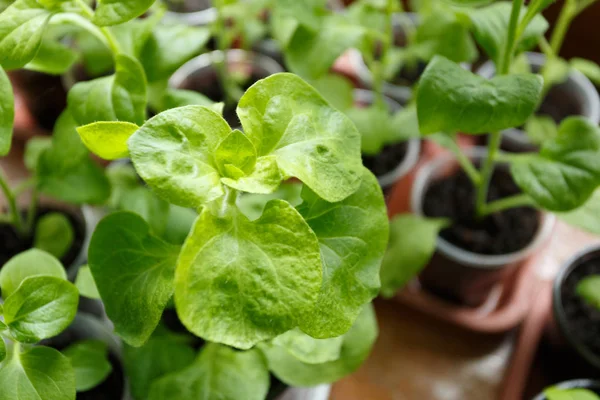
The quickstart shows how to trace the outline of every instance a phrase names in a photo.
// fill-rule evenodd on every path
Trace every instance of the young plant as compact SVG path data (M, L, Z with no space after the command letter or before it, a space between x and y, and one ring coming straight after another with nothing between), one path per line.
M375 338L376 327L368 303L379 291L379 267L387 239L387 218L382 194L375 177L362 167L360 156L360 136L349 119L331 106L309 85L293 74L277 74L255 83L240 99L237 112L244 131L232 130L220 115L203 106L187 106L164 111L138 127L126 122L97 122L78 128L84 142L96 155L130 156L137 173L154 193L171 204L198 210L199 214L183 246L169 244L152 233L147 222L133 212L112 213L100 222L91 241L89 256L90 269L115 330L131 346L142 346L152 336L172 296L179 319L191 333L215 344L206 345L197 360L199 366L219 363L233 374L238 362L256 366L239 372L239 378L253 385L260 383L262 390L247 391L262 399L268 381L267 366L253 347L258 346L267 354L268 367L284 381L303 385L336 379L355 369L365 358ZM258 218L251 219L237 206L240 193L268 194L275 192L282 182L293 177L303 182L302 204L295 208L285 200L269 200ZM207 379L204 367L196 367L164 380L165 389L152 392L166 396L170 387L181 386L194 393L201 388L197 383ZM286 347L315 346L323 340L335 347L325 363L318 353L290 359ZM226 393L237 388L220 381L213 393ZM302 374L291 374L288 369L293 364L307 370ZM293 340L281 340L281 335L298 336ZM345 340L362 343L342 347ZM231 346L247 352L235 352L225 346Z
M31 249L14 257L0 270L0 288L2 292L2 302L0 306L0 398L19 400L38 398L53 400L75 399L77 391L87 391L99 384L110 374L112 367L107 359L107 349L105 343L94 341L84 341L76 343L61 351L39 343L58 335L69 327L73 320L77 311L79 294L75 286L67 281L65 269L58 259L41 250Z
M586 302L591 305L600 310L600 275L592 275L588 276L579 282L576 289L576 293Z

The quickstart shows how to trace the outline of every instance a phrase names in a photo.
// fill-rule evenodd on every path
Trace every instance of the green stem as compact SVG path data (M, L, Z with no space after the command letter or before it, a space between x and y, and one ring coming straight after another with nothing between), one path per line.
M450 149L455 156L460 165L470 179L474 186L477 187L481 184L481 176L479 172L472 162L462 151L459 146L456 142L455 137L451 137L449 144L451 145Z
M531 198L525 194L518 194L491 202L484 206L483 210L479 216L482 217L501 211L512 208L531 205L534 203Z
M28 232L33 232L35 216L36 214L38 199L38 194L37 185L34 185L32 191L27 215L26 228Z
M573 0L566 0L562 8L555 27L552 34L550 41L550 45L555 55L559 54L567 32L570 25L577 12L576 5Z
M476 203L476 212L478 217L483 217L486 206L487 195L494 167L496 155L499 149L502 136L500 132L494 132L489 135L488 149L488 153L481 171L481 183L477 186Z
M511 14L508 27L507 38L503 55L500 66L498 68L498 75L504 75L508 73L513 57L515 45L517 38L517 32L520 14L524 0L513 0Z
M16 197L11 191L6 178L2 170L0 168L0 188L4 194L8 202L9 212L12 217L12 223L19 232L24 233L24 229L23 224L16 201Z
M17 197L23 193L25 191L32 188L35 184L35 178L32 177L21 182L14 187L13 192L14 196Z

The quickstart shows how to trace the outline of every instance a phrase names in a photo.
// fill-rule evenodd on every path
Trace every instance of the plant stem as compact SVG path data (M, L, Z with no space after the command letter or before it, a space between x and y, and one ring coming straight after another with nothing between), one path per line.
M485 205L479 217L483 217L493 213L501 211L507 209L522 206L533 205L533 202L531 198L525 194L519 194L497 200L489 203Z
M512 60L514 52L515 44L517 40L517 32L520 14L524 0L513 0L511 14L508 27L507 38L503 55L500 66L498 66L498 75L503 75L508 73Z
M33 232L33 225L35 218L37 208L38 198L38 194L37 185L34 185L32 189L31 197L30 201L27 215L26 228L28 232Z
M455 137L451 137L449 143L452 147L450 149L455 156L460 165L470 179L474 186L478 187L481 183L481 176L479 172L472 162L462 151L459 146L456 142Z
M559 54L566 35L568 29L571 23L577 12L576 5L573 0L566 0L562 8L555 27L552 33L550 41L550 45L555 55Z
M0 168L0 188L4 194L6 198L8 203L9 211L12 217L12 223L17 230L22 233L25 233L22 220L17 206L16 199L15 195L11 191L6 178L2 170Z
M489 135L488 150L487 156L484 162L484 164L481 170L481 181L477 188L476 201L476 212L478 217L483 217L486 206L487 195L495 163L496 153L498 152L502 136L500 132L494 132Z

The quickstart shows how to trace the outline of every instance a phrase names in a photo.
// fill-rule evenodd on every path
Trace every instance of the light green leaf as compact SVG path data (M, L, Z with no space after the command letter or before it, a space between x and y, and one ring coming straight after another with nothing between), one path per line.
M271 200L276 199L285 200L291 205L295 207L302 203L301 193L303 185L298 183L287 182L280 185L276 191L268 194L252 194L250 193L244 194L238 198L237 203L238 208L251 220L255 220L261 216L267 203Z
M441 219L430 219L410 214L401 214L393 219L390 223L390 239L387 252L383 260L381 269L382 295L386 297L392 297L424 268L435 251L436 243L439 231L448 225L448 221Z
M124 362L134 398L142 400L148 399L152 383L162 376L179 371L191 364L195 357L195 351L192 347L173 335L163 335L150 338L146 344L141 347L137 348L126 345L124 349Z
M532 115L527 121L525 125L525 131L532 142L539 145L548 140L552 140L556 138L558 134L558 127L555 122L551 117L544 115Z
M592 275L588 276L579 282L576 288L576 293L580 296L588 303L599 309L600 309L600 275Z
M425 135L442 131L450 133L461 132L473 134L480 134L498 131L523 124L536 108L541 94L542 82L541 77L533 74L500 76L487 80L463 69L459 65L437 55L429 64L421 78L417 93L417 111L421 133Z
M306 0L299 2L295 0L278 0L274 5L278 13L279 17L287 18L295 20L300 25L316 32L321 26L321 17L325 14L327 2L324 0Z
M43 39L36 55L30 62L25 65L25 68L31 70L54 75L60 75L69 71L78 58L78 54L72 49L57 41L50 39Z
M245 133L256 149L259 157L273 155L284 178L296 177L327 201L340 201L352 194L360 184L362 165L360 154L360 136L353 124L344 114L334 109L319 95L317 91L297 76L281 72L258 82L248 89L240 100L237 111Z
M68 358L64 356L58 351L52 348L41 346L37 346L28 351L12 357L10 361L6 361L0 368L0 399L15 400L75 400L76 396L74 371Z
M35 230L34 243L34 247L45 251L51 254L57 258L62 258L68 251L71 247L73 243L75 235L74 230L69 219L62 213L53 212L45 215L39 219Z
M200 54L210 37L210 30L204 27L193 27L182 24L168 25L163 24L157 26L143 48L141 56L141 61L146 73L149 82L155 82L160 80L169 78L176 70L186 62L195 56Z
M133 19L142 15L155 2L152 0L99 0L92 19L93 23L99 26L118 25Z
M563 213L558 213L556 214L560 219L569 224L585 230L594 234L600 235L600 190L596 189L589 199L581 206L572 211Z
M336 74L328 74L316 79L308 82L334 107L343 112L353 106L353 86L351 81L344 77Z
M75 281L75 285L79 291L80 295L88 298L95 299L99 299L101 298L97 288L93 277L90 269L88 265L83 265L79 270Z
M50 338L57 335L69 326L76 314L78 303L78 292L74 285L64 279L51 276L30 276L22 281L18 289L5 299L4 308L4 320L12 336L19 341L25 343L36 343L43 339Z
M322 280L321 262L317 239L299 213L285 201L273 200L267 204L261 218L251 222L235 207L228 206L226 216L218 217L206 208L202 211L184 245L178 260L175 283L175 302L178 314L183 323L191 332L205 339L244 349L248 349L260 341L272 338L296 326L300 317L311 310L318 296Z
M33 137L26 142L25 148L24 159L24 163L26 167L29 171L34 172L37 170L38 163L42 153L47 149L52 147L52 137Z
M593 82L596 86L600 86L600 66L592 61L580 58L572 58L569 62L572 67L580 72Z
M225 400L264 400L269 388L269 373L261 355L257 350L239 351L214 343L209 343L203 349L194 363L184 370L170 374L156 381L151 385L149 400L171 400L175 398L181 399L210 400L216 399Z
M235 179L225 177L220 179L222 183L232 188L245 192L261 194L269 194L276 190L282 180L282 176L279 169L276 156L264 156L259 158L250 174ZM229 170L235 171L234 167ZM236 175L240 175L239 171ZM235 172L232 176L236 176Z
M556 387L552 387L544 390L544 394L548 400L599 400L600 398L597 394L587 389L578 388L572 389L563 389Z
M569 117L562 122L559 128L557 137L553 140L549 140L544 142L539 153L521 155L511 164L511 172L518 186L541 207L551 211L568 211L583 205L600 184L600 129L583 117Z
M476 40L494 62L497 67L502 57L506 46L505 44L512 6L510 2L504 1L500 1L485 7L475 9L468 14L473 24L473 33ZM548 23L542 15L536 15L526 28L521 38L516 47L516 53L519 53L535 46L540 38L548 28ZM522 7L521 14L521 18L525 15L527 11L526 7Z
M301 361L308 364L320 364L336 360L340 358L341 350L344 337L340 336L326 339L316 339L309 336L298 329L293 329L273 339L273 344L286 349L292 356Z
M253 145L247 137L240 130L234 130L220 143L215 152L215 157L221 176L234 179L238 179L251 172L256 164L256 151Z
M319 239L323 269L323 282L318 300L314 309L300 320L300 328L306 333L317 338L325 338L338 336L348 331L365 304L376 296L380 288L379 272L381 261L385 252L388 236L387 212L381 189L375 177L364 167L362 173L361 185L355 193L341 202L335 203L326 202L305 187L302 193L303 203L297 208Z
M11 147L14 118L14 98L11 84L5 72L0 65L0 156L5 156L9 151Z
M26 278L36 276L51 276L66 280L66 273L64 268L60 261L50 254L44 251L36 249L31 249L17 255L12 258L4 265L0 271L0 287L2 291L2 297L6 299L17 290L20 285Z
M270 343L260 344L260 348L266 356L269 368L275 376L285 383L294 386L308 387L324 383L332 383L355 371L364 361L369 354L377 336L377 323L372 305L368 304L363 309L353 326L344 336L339 359L321 364L310 364L304 363L293 356L283 347Z
M127 141L132 134L140 128L137 125L129 122L115 121L101 121L78 127L77 131L80 136L82 141L87 147L91 151L102 158L107 160L111 160L128 157L129 152L127 146Z
M74 344L63 350L63 354L68 357L74 370L76 389L79 392L85 392L95 387L104 381L110 374L112 370L112 366L108 359L108 351L107 346L104 342L97 340L86 340Z
M542 70L542 74L544 81L545 87L551 87L558 84L565 82L567 78L570 71L570 66L567 61L558 57L554 57L546 60L546 62Z
M138 173L147 184L162 198L173 204L197 209L205 203L220 197L224 193L213 155L221 141L230 134L231 129L222 117L204 106L187 106L166 111L152 118L130 137L128 144L132 160Z
M164 242L150 233L148 224L138 215L128 212L116 212L105 217L98 225L91 239L89 254L89 265L108 316L114 324L116 333L132 346L140 346L145 343L156 327L167 303L173 294L173 280L176 260L179 252L179 247Z
M35 56L40 46L45 28L52 14L35 0L18 0L13 3L0 14L0 66L7 70L21 68L31 61Z
M100 121L128 121L140 125L145 121L146 113L146 80L144 72L139 62L132 58L123 54L115 56L116 74L109 76L78 83L68 92L68 107L78 125L85 125Z

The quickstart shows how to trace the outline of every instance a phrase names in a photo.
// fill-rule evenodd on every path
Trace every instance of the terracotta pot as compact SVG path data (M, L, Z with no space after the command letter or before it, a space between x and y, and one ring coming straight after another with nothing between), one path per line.
M419 279L424 288L457 300L461 303L473 307L483 304L497 284L512 277L517 269L527 261L551 235L555 220L553 214L541 214L541 220L536 235L528 246L519 251L503 255L487 255L479 254L460 248L440 237L437 238L436 250L429 264L422 272ZM423 215L422 204L428 186L435 180L452 174L459 170L459 166L453 155L449 154L432 161L419 170L416 177L411 200L412 211L418 215ZM486 155L486 149L475 147L470 149L468 153L473 160L482 160Z
M552 386L555 386L564 389L587 389L599 395L600 395L600 381L588 379L578 379L562 382ZM548 398L543 394L545 393L541 393L532 400L545 400Z
M594 86L589 79L577 70L571 69L566 81L551 88L543 101L537 114L550 114L558 123L569 116L578 115L585 117L596 124L600 122L600 98ZM522 129L512 128L502 132L502 139L501 146L505 151L520 152L536 151L538 146L530 142L528 136ZM527 56L534 72L540 72L546 59L544 54L529 52ZM492 61L487 61L476 71L480 75L489 79L495 75L495 67Z

